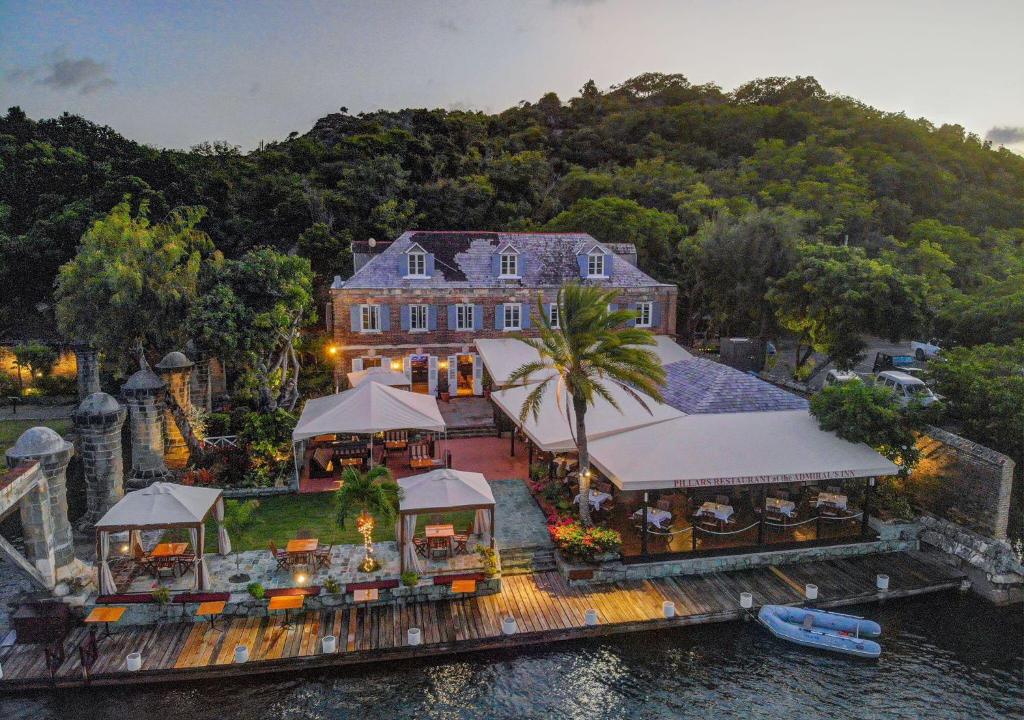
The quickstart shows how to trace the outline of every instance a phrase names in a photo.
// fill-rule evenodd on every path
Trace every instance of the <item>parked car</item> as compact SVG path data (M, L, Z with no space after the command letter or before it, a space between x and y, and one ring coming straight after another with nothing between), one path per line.
M856 382L863 382L857 372L834 369L830 369L827 373L824 380L824 386L826 387L842 385L847 383Z
M932 338L926 342L916 341L911 341L911 349L917 361L923 361L937 356L941 349L938 339Z
M905 372L891 370L878 373L876 383L889 389L895 394L898 401L901 405L906 406L912 401L917 401L923 406L929 406L939 399L924 382L924 381Z
M872 369L872 373L876 374L885 370L900 369L913 365L915 358L911 355L891 355L887 353L877 352Z

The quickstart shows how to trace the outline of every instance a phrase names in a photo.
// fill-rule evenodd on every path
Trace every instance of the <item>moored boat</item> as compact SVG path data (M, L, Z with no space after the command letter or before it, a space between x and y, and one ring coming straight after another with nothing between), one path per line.
M759 610L758 619L776 637L805 646L867 658L879 658L882 649L878 643L868 638L877 637L881 634L881 627L873 621L850 615L815 609L775 605L765 605Z

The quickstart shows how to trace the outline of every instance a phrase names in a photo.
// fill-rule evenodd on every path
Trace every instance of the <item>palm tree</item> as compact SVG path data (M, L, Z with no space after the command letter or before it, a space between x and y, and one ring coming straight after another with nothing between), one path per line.
M364 558L359 568L365 572L371 572L379 567L379 563L373 558L372 534L376 516L391 524L397 515L401 489L394 481L390 470L383 466L376 466L364 473L349 465L342 474L342 484L336 492L339 525L343 528L348 517L357 511L356 526L364 541Z
M580 492L580 517L584 524L591 525L588 496L590 485L589 457L585 420L586 410L599 397L621 410L609 390L610 385L618 386L651 413L640 391L661 402L660 388L666 376L656 354L643 346L655 346L654 335L649 330L628 326L637 317L633 310L609 310L617 292L573 283L559 289L557 300L558 328L552 327L539 295L534 323L539 333L539 338L519 338L539 351L539 360L525 363L510 374L509 383L528 382L537 374L541 379L524 400L519 417L522 424L530 414L537 418L545 393L554 385L560 408L563 396L566 400L566 418L570 399L575 417L575 441L578 449Z

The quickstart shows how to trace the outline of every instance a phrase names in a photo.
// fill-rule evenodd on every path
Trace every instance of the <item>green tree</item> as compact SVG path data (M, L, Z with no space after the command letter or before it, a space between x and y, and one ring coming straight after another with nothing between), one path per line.
M342 484L335 494L338 512L337 521L343 528L348 518L357 513L357 529L364 538L364 559L359 568L369 573L379 566L373 555L372 535L376 517L389 524L394 522L397 515L401 496L401 488L393 479L391 472L386 467L378 465L364 473L351 466L346 467L342 475Z
M618 386L649 411L640 391L659 401L666 374L656 355L646 347L656 344L649 330L626 326L636 315L635 311L624 310L610 311L609 306L618 292L570 283L560 289L557 298L559 327L553 328L539 296L532 321L539 332L539 338L521 338L539 353L539 360L523 364L509 375L509 384L539 380L525 399L519 414L521 424L532 414L536 419L546 392L565 392L567 402L571 402L575 419L575 439L579 455L580 513L583 524L591 525L588 498L590 483L588 444L585 416L588 409L599 397L619 408L608 388Z
M797 335L796 368L800 369L815 351L826 355L825 361L815 367L812 377L833 362L842 369L850 369L861 358L865 345L862 335L869 334L885 337L894 342L916 330L922 324L923 300L923 284L919 277L905 275L890 265L868 258L862 249L852 247L804 244L798 250L799 258L795 267L776 282L767 296L774 307L780 324Z
M202 295L194 305L187 324L197 345L243 375L235 383L251 381L256 387L258 410L271 413L279 407L293 410L298 400L298 379L301 368L297 347L300 330L305 322L312 321L312 273L308 259L282 254L266 247L249 251L240 260L221 260L209 264L204 270Z
M853 382L827 387L811 398L810 411L817 419L822 430L830 431L851 442L867 444L899 466L901 475L906 476L919 461L919 452L915 443L914 431L919 429L919 413L905 411L900 406L892 392L883 387L859 382Z
M32 375L46 376L51 373L59 357L57 351L49 345L36 341L16 345L11 351L19 368L27 368Z
M203 208L181 208L171 213L165 223L151 224L147 218L148 204L143 202L136 216L132 215L129 203L125 201L115 206L108 216L93 223L82 239L77 256L60 268L55 295L57 299L56 312L59 329L66 338L88 342L123 369L129 367L143 347L164 351L183 346L187 339L184 322L195 299L201 258L213 248L207 235L196 228L204 213Z

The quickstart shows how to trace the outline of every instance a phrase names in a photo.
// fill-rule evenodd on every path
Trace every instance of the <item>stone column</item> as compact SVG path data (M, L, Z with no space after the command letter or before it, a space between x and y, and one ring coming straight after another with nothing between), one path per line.
M107 393L97 392L85 399L72 416L80 437L87 497L87 511L81 522L83 529L91 529L95 524L124 494L124 478L122 452L121 431L128 410Z
M159 480L170 480L173 476L164 463L164 442L161 418L164 406L165 383L145 364L142 369L131 376L121 389L122 395L127 405L130 416L131 446L131 470L128 481L129 486L135 488L145 487Z
M210 372L210 363L208 358L200 357L197 361L191 378L190 389L190 401L193 406L198 407L204 410L208 413L212 411L212 390Z
M187 413L191 410L190 379L193 364L183 353L175 351L168 354L155 366L167 386L168 392L182 410ZM165 452L179 454L186 445L185 441L174 419L171 409L165 404L164 411L164 430Z
M13 447L6 451L6 464L12 468L23 462L38 461L49 491L50 520L55 576L60 579L75 573L76 565L71 525L68 516L66 469L74 451L73 446L50 428L39 426L25 431ZM29 510L22 517L26 537L33 540L46 531L45 520L40 513Z
M78 397L80 401L85 400L88 396L101 390L99 376L99 362L98 353L90 344L78 342L72 346L76 356Z

